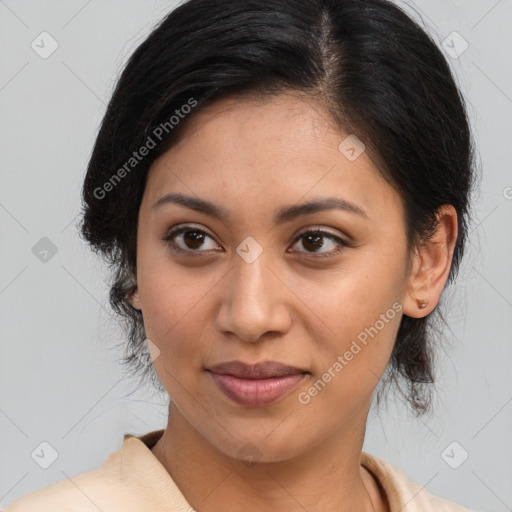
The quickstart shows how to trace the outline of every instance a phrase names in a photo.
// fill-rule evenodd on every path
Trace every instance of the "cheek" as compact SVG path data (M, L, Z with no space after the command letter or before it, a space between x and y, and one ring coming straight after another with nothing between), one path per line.
M323 322L325 332L342 339L355 336L366 327L373 325L376 321L392 307L393 303L401 301L406 283L403 270L406 261L402 251L380 250L369 247L356 249L341 262L339 269L317 274L313 280L310 274L294 278L295 284L292 289L311 313L302 317L318 318Z
M397 301L386 308L368 309L357 317L339 314L337 334L316 349L314 371L307 385L302 389L297 397L299 403L307 406L307 412L314 416L323 416L327 422L336 421L367 405L385 370L392 352L401 317L401 304Z
M321 400L336 396L335 400L350 400L370 394L385 370L393 349L402 314L401 302L404 285L403 267L405 260L400 253L389 250L361 252L338 274L319 286L312 287L310 282L301 283L301 288L309 291L304 304L317 315L306 314L305 308L301 317L313 319L308 327L312 339L318 340L312 353L314 378L322 381L312 393L324 396ZM324 387L329 389L328 393L323 392Z
M204 337L203 333L207 323L204 302L215 281L202 273L199 269L182 269L163 258L150 260L143 257L139 262L140 270L138 284L143 307L144 324L147 338L157 345L160 351L160 356L155 363L155 367L160 374L164 368L173 374L200 366L204 356L199 348L199 343ZM161 375L164 381L166 375Z

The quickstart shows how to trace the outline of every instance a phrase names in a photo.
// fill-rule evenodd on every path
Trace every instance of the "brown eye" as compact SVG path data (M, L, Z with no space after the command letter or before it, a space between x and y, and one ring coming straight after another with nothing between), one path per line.
M350 245L339 237L329 232L322 230L310 230L302 233L296 238L295 243L302 240L302 246L306 249L305 254L318 254L322 257L328 257L340 253L344 248ZM322 249L331 245L336 249L329 251L322 251ZM303 251L292 251L295 252L305 252ZM327 239L329 243L324 242Z
M183 232L183 240L187 247L193 249L199 249L204 242L205 236L204 232L186 230L188 231Z
M209 245L213 245L205 250L200 250L208 239L214 240L206 231L192 226L184 226L177 229L172 230L162 239L167 242L173 251L183 253L187 252L194 253L192 252L200 253L215 249L219 246L215 243Z

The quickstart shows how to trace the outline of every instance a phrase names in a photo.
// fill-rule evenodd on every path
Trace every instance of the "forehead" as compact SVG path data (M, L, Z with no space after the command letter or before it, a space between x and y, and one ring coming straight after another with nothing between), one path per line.
M272 210L283 204L287 205L314 197L337 196L357 203L365 210L384 210L400 200L393 188L383 179L364 150L356 160L351 160L338 148L348 135L335 125L326 110L320 105L308 98L285 94L268 98L226 99L218 101L198 112L187 123L178 142L152 164L149 174L146 193L153 205L164 193L175 192L206 198L229 209L253 209L255 205L273 205Z
M237 151L244 149L245 145L263 144L265 148L280 151L290 150L296 153L296 157L314 157L309 144L321 144L328 130L340 135L340 131L331 118L327 110L318 103L301 93L284 93L273 96L246 96L222 99L211 104L196 113L188 122L185 118L186 125L176 146L186 145L192 139L207 138L210 144Z

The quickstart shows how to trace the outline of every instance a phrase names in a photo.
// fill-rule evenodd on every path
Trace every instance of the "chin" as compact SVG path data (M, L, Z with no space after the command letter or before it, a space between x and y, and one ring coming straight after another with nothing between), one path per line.
M227 456L240 461L250 467L257 463L269 463L284 462L300 455L306 448L297 437L298 430L294 428L294 433L288 430L283 430L279 436L272 431L275 425L268 429L254 431L252 436L250 432L245 431L243 435L224 438L219 444L213 443L217 449ZM267 432L271 432L270 436Z

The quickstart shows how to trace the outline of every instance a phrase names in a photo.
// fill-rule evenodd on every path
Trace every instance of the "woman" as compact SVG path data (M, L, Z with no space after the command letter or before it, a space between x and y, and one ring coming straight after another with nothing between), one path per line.
M463 101L442 54L425 32L397 7L385 0L189 0L170 13L132 55L119 81L99 131L83 187L83 237L114 266L111 304L126 322L129 334L128 362L170 395L168 427L139 437L126 434L123 447L98 468L30 494L6 508L8 512L40 510L211 511L463 511L468 509L430 494L391 465L361 450L371 401L383 397L386 385L395 383L418 415L429 410L433 368L429 328L445 285L454 278L463 252L473 174L472 143Z

